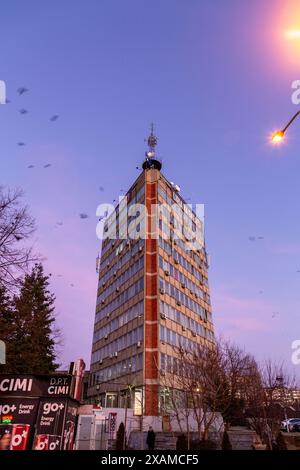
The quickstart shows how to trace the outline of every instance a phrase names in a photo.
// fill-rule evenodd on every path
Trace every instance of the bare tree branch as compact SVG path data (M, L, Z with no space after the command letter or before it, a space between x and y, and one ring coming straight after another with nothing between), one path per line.
M14 291L19 285L21 276L25 274L32 263L39 261L39 257L33 253L32 247L25 244L35 232L35 221L30 215L27 207L21 205L21 200L23 196L23 191L19 189L12 190L4 188L0 186L0 286L4 286L10 291Z

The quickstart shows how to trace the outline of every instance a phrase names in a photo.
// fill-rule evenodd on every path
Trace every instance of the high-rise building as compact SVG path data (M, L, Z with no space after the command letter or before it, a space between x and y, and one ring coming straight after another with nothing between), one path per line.
M88 394L91 401L99 400L104 407L133 407L137 414L141 413L145 416L159 416L162 394L162 377L166 374L177 374L177 348L192 350L200 343L208 345L214 343L214 336L208 279L208 261L203 236L203 223L181 196L180 188L166 179L161 172L161 163L155 155L156 139L152 130L148 143L149 148L143 165L143 170L114 211L105 221L102 245L91 361L91 370Z

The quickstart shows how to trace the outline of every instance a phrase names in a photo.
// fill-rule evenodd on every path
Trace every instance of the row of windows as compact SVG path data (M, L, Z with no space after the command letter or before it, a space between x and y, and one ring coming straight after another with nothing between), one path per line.
M206 285L208 285L208 281L206 279L199 270L199 269L196 268L187 260L175 250L172 250L172 249L169 243L168 243L164 240L160 238L159 241L159 245L168 255L173 256L175 252L175 257L178 262L179 265L185 269L196 278L199 282L203 282ZM208 303L210 303L210 297L208 294L204 293L204 300Z
M197 250L192 250L190 249L185 241L180 239L171 239L171 243L168 243L164 238L160 236L159 239L159 245L165 252L171 256L175 251L175 246L179 247L183 250L182 251L187 253L190 258L201 267L203 263L203 262ZM206 259L206 253L204 248L201 249L203 250L200 250L205 257Z
M211 339L210 331L208 330L202 325L176 309L168 304L160 300L160 313L164 315L169 319L192 331L201 336L206 338ZM208 317L211 322L211 315L208 311L204 311L206 316L200 318L205 321ZM213 332L212 337L213 339Z
M102 299L106 299L110 294L116 292L116 289L120 289L123 285L125 283L135 275L139 270L143 268L144 261L144 257L142 256L133 264L119 276L117 275L117 271L114 271L115 276L115 280L109 286L105 287L104 291L98 296L97 301L97 305ZM102 280L102 286L103 284L104 280L103 282Z
M129 308L124 312L106 324L106 325L94 332L93 343L101 339L106 335L111 333L131 321L135 318L143 315L144 311L144 302L142 301L137 303L133 306Z
M98 372L93 375L93 381L92 386L98 383L102 383L122 376L127 374L141 370L143 367L143 353L141 353L124 360L105 368Z
M91 362L92 364L101 360L107 357L117 357L118 352L135 344L135 346L138 342L143 340L143 326L139 326L141 327L136 328L121 336L115 340L110 342L93 353L92 352Z
M126 222L129 210L132 205L139 203L143 203L144 197L144 185L140 189L126 206L125 200L122 204L122 200L116 208L114 212L110 215L104 227L104 239L102 251L103 254L110 248L110 243L106 241L112 239L116 237L116 231L119 231L120 235L119 235L122 239L121 231L122 233L123 226ZM127 196L123 196L125 197L130 198Z
M180 359L176 357L161 353L160 356L160 368L162 372L167 372L171 374L177 375L184 376L185 372L184 369L184 365Z
M116 309L118 308L126 302L144 289L144 279L142 276L140 279L110 302L102 306L101 310L96 313L95 320L95 324L107 315L112 313Z
M204 294L203 290L199 287L192 281L188 278L180 271L171 264L169 262L165 261L163 257L161 255L159 258L159 267L168 272L170 276L177 280L179 282L185 287L189 289L192 293L197 294L198 298L204 299ZM204 278L202 275L202 279L204 280Z
M164 292L174 298L179 305L183 304L187 308L198 315L201 318L205 318L205 309L200 305L174 286L166 281L160 278L159 283L159 287L161 292L165 291Z
M201 222L198 217L194 214L189 204L185 203L178 195L174 190L173 195L173 199L171 198L163 188L163 187L159 185L158 188L158 193L164 200L167 204L171 206L175 203L177 204L178 210L182 211L184 206L184 208L186 215L190 220L189 219L189 224L196 224L194 223L200 224Z
M171 240L185 251L197 252L197 250L201 251L204 246L204 232L199 228L192 231L192 227L189 227L186 223L185 218L181 223L171 216L168 224L161 219L159 221L159 228L161 231L162 238L166 240Z
M145 206L143 203L142 206L137 205L132 212L128 213L128 217L123 217L123 218L118 227L119 238L123 239L126 237L130 239L134 239L145 238L146 228L146 213Z
M160 341L165 342L170 345L178 348L182 348L187 351L190 352L195 352L197 351L198 343L180 334L161 325L160 328Z
M163 232L162 228L162 238L165 240L170 240L173 245L179 247L184 252L188 254L197 264L202 265L203 262L200 256L200 252L204 255L206 260L206 255L203 242L201 243L194 241L191 237L190 242L177 235L173 230L170 231L170 235L168 238L168 232ZM205 263L206 267L207 267L207 262Z
M139 240L138 242L134 242L127 240L129 241L122 241L116 248L105 260L101 256L101 264L100 269L102 270L105 266L105 269L99 279L99 286L101 286L103 282L107 282L108 279L114 275L115 271L121 268L138 253L143 249L144 245L144 240ZM116 259L117 263L113 263ZM125 247L129 249L125 250Z

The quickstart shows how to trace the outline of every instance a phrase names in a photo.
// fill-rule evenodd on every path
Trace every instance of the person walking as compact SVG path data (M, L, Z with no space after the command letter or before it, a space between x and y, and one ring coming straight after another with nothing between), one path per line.
M148 447L148 448L150 451L154 450L155 444L155 434L152 427L150 425L147 435L146 443Z

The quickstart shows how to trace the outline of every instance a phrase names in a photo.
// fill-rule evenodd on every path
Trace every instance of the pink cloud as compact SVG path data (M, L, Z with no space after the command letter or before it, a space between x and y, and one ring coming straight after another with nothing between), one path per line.
M261 299L246 298L233 294L228 287L222 286L213 289L212 293L213 309L214 319L220 334L231 335L236 337L247 332L251 333L260 332L265 332L270 330L270 319L275 307L268 301Z
M283 245L273 245L271 248L271 252L276 254L283 255L299 255L300 253L300 244L298 243L287 243Z

